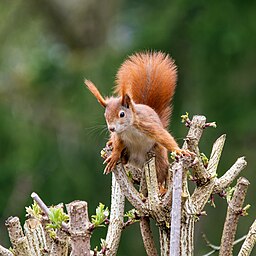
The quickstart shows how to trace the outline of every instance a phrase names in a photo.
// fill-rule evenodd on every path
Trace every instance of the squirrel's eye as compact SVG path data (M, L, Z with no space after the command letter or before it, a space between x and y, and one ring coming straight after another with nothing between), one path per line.
M124 111L120 111L119 115L121 119L122 118L125 116L125 112Z

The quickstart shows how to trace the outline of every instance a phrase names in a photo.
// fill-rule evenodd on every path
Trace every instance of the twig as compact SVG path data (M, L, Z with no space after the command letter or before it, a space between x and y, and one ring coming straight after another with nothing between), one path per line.
M249 183L249 182L246 178L240 177L237 182L233 196L229 203L229 205L227 210L227 214L226 218L222 235L220 250L220 256L227 256L232 255L233 245L234 240L237 227L238 221L246 194Z
M256 219L251 226L244 242L239 252L238 256L249 256L256 242Z
M220 193L230 185L240 173L246 166L247 164L245 157L241 157L237 159L237 160L233 165L223 176L216 180L214 188L213 193Z
M116 180L115 175L113 172L112 177L112 182L111 201L110 222L108 228L106 239L106 243L108 248L107 255L109 255L113 256L117 254L117 252L121 236L121 234L123 226L123 216L124 212L125 198L123 193L119 185Z
M208 252L209 253L202 255L204 256L208 256L220 250L220 246L218 246L211 244L209 240L207 238L205 234L203 234L203 237L206 242L207 246L208 246L213 249L212 251ZM246 236L244 236L238 239L233 242L233 246L245 240Z
M50 210L49 209L38 195L38 193L37 195L34 191L31 195L32 199L36 201L38 205L43 211L48 217L50 212ZM62 228L67 231L68 231L69 227L68 226L65 222L62 222Z

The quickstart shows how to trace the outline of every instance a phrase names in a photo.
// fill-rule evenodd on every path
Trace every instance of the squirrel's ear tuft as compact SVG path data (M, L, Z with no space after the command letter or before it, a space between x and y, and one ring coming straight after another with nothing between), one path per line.
M85 80L84 82L87 87L92 93L96 98L101 105L105 108L106 108L107 104L106 100L104 99L94 84L89 80Z
M122 96L122 100L121 103L123 107L129 108L130 107L132 103L131 104L131 99L129 95L127 94L126 94Z

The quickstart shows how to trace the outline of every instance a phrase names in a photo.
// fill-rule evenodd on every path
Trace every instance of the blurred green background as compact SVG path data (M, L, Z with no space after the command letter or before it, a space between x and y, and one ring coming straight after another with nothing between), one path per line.
M226 133L227 139L218 172L220 176L232 165L239 156L246 156L249 165L242 174L251 181L246 202L252 204L248 217L242 217L239 222L237 238L247 233L250 225L255 218L256 208L255 164L256 145L256 28L256 1L194 1L176 0L172 1L98 0L63 0L11 1L1 0L0 5L0 199L0 243L5 246L10 246L4 222L11 215L18 215L24 222L25 207L31 204L30 193L36 191L47 204L68 203L76 199L86 200L89 205L89 213L93 214L99 201L109 206L110 199L111 176L102 176L103 168L100 151L109 136L104 127L103 110L93 97L83 86L84 77L92 80L106 96L111 94L117 69L125 58L132 52L149 49L161 50L171 54L179 67L179 79L174 101L174 109L170 129L181 146L187 130L180 122L180 116L187 111L192 115L205 114L209 121L217 121L217 129L210 128L206 130L200 144L203 152L209 156L212 144L221 134ZM196 228L195 241L195 255L201 255L209 251L202 237L204 232L213 244L219 244L226 211L226 201L216 197L217 208L206 207L208 217L202 217ZM134 225L123 232L119 256L145 255L138 225ZM106 229L95 231L92 238L92 247L100 244L99 238L104 236ZM235 247L235 256L240 245Z

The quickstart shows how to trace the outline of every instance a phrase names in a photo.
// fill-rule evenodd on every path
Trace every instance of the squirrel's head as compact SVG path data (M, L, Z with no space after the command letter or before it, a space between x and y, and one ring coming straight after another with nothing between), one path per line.
M115 98L117 97L103 98L102 96L96 87L91 81L85 79L85 83L87 87L93 94L101 105L105 108L105 114L104 114L107 124L109 131L112 132L121 133L131 126L133 123L134 104L130 97L126 94L121 97Z
M108 127L109 131L112 132L121 133L131 126L133 123L133 103L129 96L127 94L122 97L116 98L112 97L108 99L107 98L107 103L105 111L105 117Z

